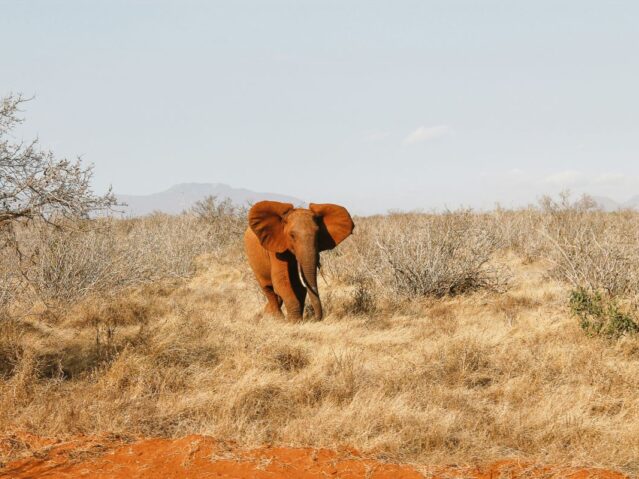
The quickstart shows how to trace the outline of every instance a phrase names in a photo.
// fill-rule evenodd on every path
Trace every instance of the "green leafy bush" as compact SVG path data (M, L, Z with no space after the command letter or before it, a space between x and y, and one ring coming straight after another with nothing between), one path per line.
M587 333L591 335L598 335L613 339L615 339L627 334L633 334L639 332L639 325L631 315L621 309L615 299L601 294L600 292L590 292L584 289L580 288L572 291L570 297L570 311L580 319L580 327Z

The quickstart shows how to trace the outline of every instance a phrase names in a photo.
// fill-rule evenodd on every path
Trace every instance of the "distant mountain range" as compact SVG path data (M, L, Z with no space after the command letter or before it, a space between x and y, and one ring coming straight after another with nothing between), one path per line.
M592 198L603 211L615 211L621 209L639 209L639 194L631 198L627 201L620 203L613 200L607 197L597 196L591 196Z
M294 197L275 193L263 192L257 192L242 188L235 188L223 183L184 183L175 185L164 191L147 195L136 195L116 194L118 202L127 204L117 209L122 212L122 216L129 217L141 216L156 212L172 214L178 214L189 209L198 201L210 196L216 196L220 201L229 198L235 206L245 206L263 200L271 200L292 203L297 206L308 204L304 200ZM621 209L639 209L639 194L624 202L618 202L608 197L602 196L590 196L603 211L615 211Z
M147 195L135 195L115 194L119 203L126 203L126 205L118 208L124 216L141 216L156 212L161 212L171 214L177 214L192 207L198 201L210 196L216 196L220 201L228 197L236 206L245 206L263 200L271 200L292 203L297 206L305 203L305 201L294 197L274 193L256 192L246 189L236 188L220 183L185 183L175 185L165 191Z

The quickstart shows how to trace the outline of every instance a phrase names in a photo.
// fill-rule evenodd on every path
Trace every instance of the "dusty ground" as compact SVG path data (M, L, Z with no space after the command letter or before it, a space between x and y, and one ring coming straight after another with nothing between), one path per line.
M306 479L332 477L348 478L405 479L420 478L463 479L523 478L620 479L628 477L622 474L604 470L569 467L545 466L512 460L468 467L409 465L387 463L364 457L352 449L335 450L311 448L265 447L253 449L241 449L229 443L218 442L209 437L193 435L178 439L152 439L133 441L114 436L82 437L67 441L58 441L27 435L13 435L1 439L0 449L4 455L17 457L0 467L0 478L63 478L80 477L103 478L173 478L196 477L225 478L294 478Z

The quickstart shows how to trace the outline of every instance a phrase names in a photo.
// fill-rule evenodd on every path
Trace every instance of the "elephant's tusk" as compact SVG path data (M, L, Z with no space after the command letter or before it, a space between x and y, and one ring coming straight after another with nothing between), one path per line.
M298 274L300 280L303 286L307 289L308 289L308 286L305 281L301 270L301 266L299 262L297 262L297 266Z
M299 262L297 263L298 275L300 280L303 286L309 291L316 296L319 297L319 293L312 287L309 286L306 282L304 278L303 272L302 272L300 263Z

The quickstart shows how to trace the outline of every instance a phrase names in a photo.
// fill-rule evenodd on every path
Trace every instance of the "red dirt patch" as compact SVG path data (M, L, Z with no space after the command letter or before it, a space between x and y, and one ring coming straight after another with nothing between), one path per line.
M0 478L24 479L29 478L71 478L82 477L120 479L128 478L267 478L271 479L288 478L310 479L332 477L342 478L401 479L423 478L440 479L548 479L555 478L584 479L628 479L623 474L602 470L542 466L510 460L483 466L467 467L423 467L385 463L363 457L356 451L348 449L335 450L306 448L266 447L249 450L243 450L208 437L192 435L179 439L148 439L129 443L125 438L110 436L88 438L82 437L65 442L24 435L11 435L0 440L0 455L11 459L5 464L0 464Z

